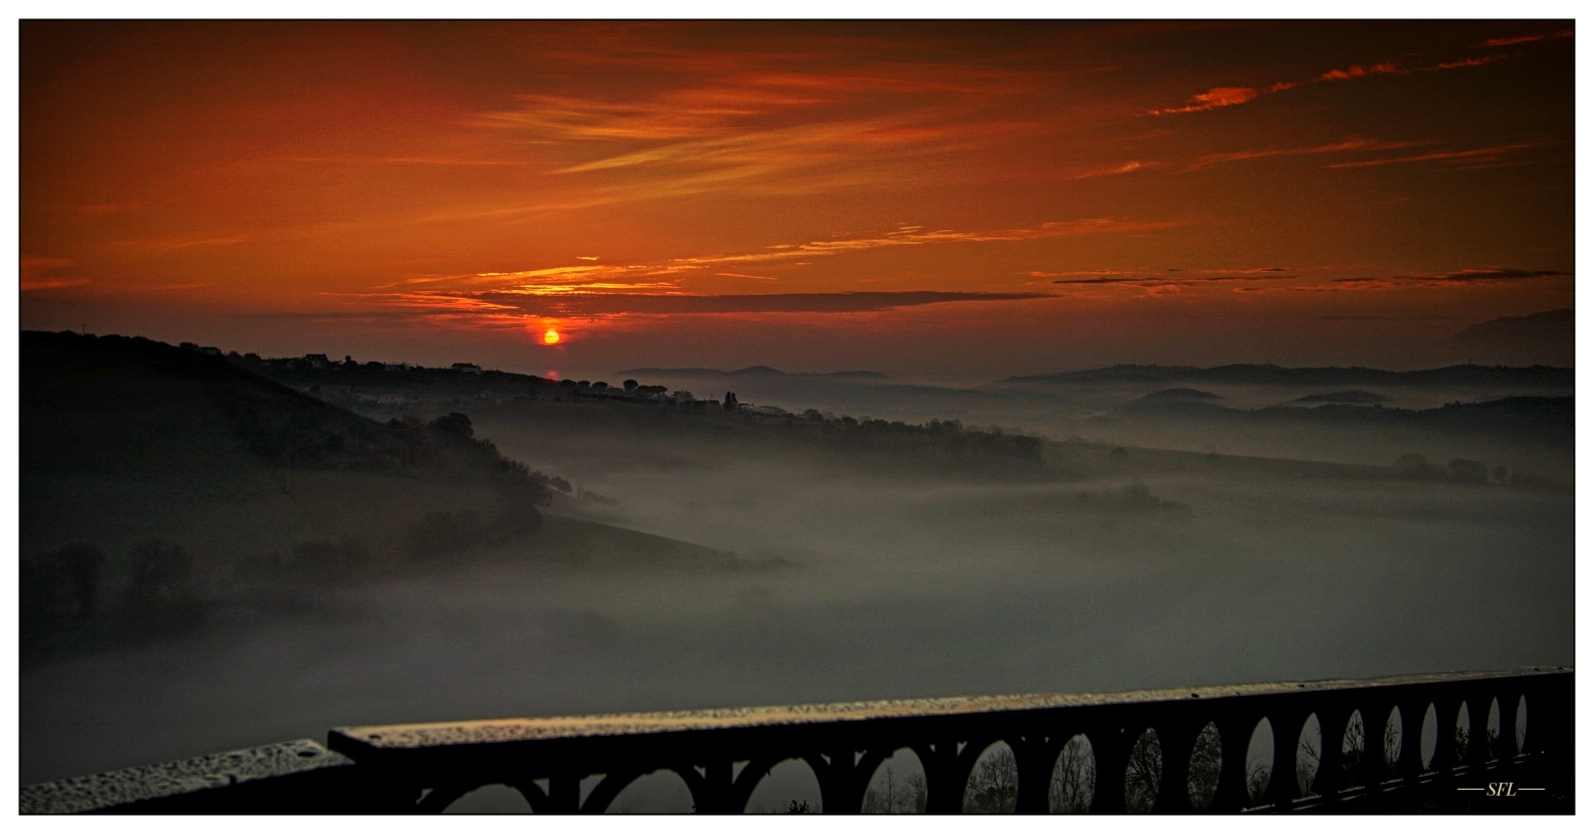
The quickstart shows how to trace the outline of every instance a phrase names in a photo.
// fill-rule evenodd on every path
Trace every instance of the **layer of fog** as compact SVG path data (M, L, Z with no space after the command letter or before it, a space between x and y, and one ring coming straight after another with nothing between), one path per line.
M692 374L639 375L638 380L717 399L732 390L743 404L771 405L799 413L811 408L830 415L921 422L933 418L958 420L970 426L992 426L1054 438L1226 454L1387 465L1411 451L1441 462L1454 458L1478 459L1570 484L1572 459L1563 445L1547 444L1520 433L1498 436L1485 432L1434 432L1420 427L1367 425L1343 420L1247 420L1242 413L1215 420L1189 420L1181 415L1123 409L1143 399L1184 385L1151 381L1052 383L1014 380L956 384L943 380L813 374ZM1416 411L1438 409L1450 403L1478 403L1514 396L1563 397L1573 394L1570 386L1522 382L1516 386L1358 385L1356 392L1377 397L1380 407ZM1208 403L1239 412L1282 407L1306 410L1321 404L1304 398L1340 392L1347 386L1200 384L1197 390L1214 396Z
M319 738L338 725L973 694L1122 689L1571 663L1573 644L1573 506L1570 491L1350 477L1307 479L1286 472L1145 466L1110 464L1081 479L926 476L916 470L730 444L675 445L608 428L564 433L510 409L474 414L478 430L510 455L615 500L604 521L786 566L732 570L547 567L504 556L453 572L396 578L344 591L323 609L290 619L220 618L207 633L124 650L66 658L22 674L21 707L22 783L302 737ZM380 515L351 496L342 513Z

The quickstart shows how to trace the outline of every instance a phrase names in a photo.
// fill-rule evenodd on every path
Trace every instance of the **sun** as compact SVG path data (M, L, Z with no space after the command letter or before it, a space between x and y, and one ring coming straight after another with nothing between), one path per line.
M561 334L556 330L550 328L544 332L542 337L544 344L551 345L559 343L562 338Z

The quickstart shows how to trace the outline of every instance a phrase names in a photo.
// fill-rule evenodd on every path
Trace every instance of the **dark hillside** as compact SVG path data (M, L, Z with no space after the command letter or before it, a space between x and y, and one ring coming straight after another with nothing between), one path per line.
M178 475L197 486L210 480L231 484L263 469L314 469L378 472L488 484L524 490L537 501L548 497L534 476L498 455L490 443L474 439L468 421L376 422L231 364L223 357L136 337L23 332L21 342L21 416L24 477L74 473L156 478Z
M380 423L340 409L233 366L219 356L142 339L28 332L20 335L20 542L24 660L31 664L61 654L190 631L217 614L324 593L393 572L457 565L538 530L549 495L546 478L501 455L492 443L476 438L468 418L454 413L433 420Z

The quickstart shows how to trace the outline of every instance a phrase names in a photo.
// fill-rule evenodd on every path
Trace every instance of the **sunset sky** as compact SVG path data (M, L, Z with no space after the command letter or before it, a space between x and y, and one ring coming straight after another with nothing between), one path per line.
M22 23L20 38L20 316L22 328L134 334L274 356L313 353L428 364L470 361L507 370L593 377L636 366L774 366L791 371L867 370L990 377L1128 362L1334 364L1411 368L1466 361L1444 338L1474 323L1574 306L1574 24L1545 20L1440 22L497 22Z

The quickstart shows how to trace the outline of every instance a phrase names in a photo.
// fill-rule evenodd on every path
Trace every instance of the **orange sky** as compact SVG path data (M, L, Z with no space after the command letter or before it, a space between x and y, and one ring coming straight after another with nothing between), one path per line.
M1125 362L1347 364L1403 368L1465 361L1439 340L1472 323L1572 306L1574 261L1573 28L1571 22L653 23L96 23L23 21L20 32L21 326L135 334L273 355L316 353L434 364L468 360L509 370L600 375L631 366L664 365L1005 375Z

